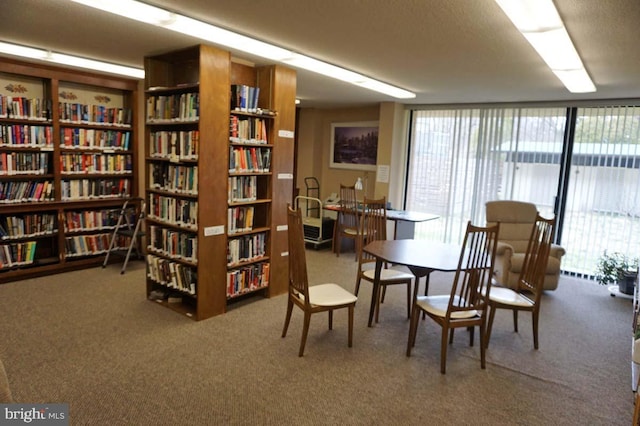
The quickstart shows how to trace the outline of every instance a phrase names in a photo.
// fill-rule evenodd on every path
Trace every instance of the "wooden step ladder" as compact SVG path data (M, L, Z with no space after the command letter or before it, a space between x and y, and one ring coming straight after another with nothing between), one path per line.
M111 253L125 256L124 262L120 273L124 274L133 249L135 250L137 259L143 259L143 253L141 247L141 238L145 235L144 228L144 221L146 213L146 203L144 199L140 197L135 197L126 200L121 208L116 226L112 235L108 251L104 260L102 267L105 268L109 261ZM129 244L126 250L116 244L121 237L127 237Z

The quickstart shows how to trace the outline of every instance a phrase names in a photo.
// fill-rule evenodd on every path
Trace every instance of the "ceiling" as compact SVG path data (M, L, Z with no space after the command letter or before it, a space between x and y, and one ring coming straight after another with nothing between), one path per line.
M357 106L386 101L416 104L442 104L640 98L640 0L555 0L555 4L598 91L590 94L573 94L568 92L507 18L494 0L185 0L176 1L153 0L148 3L171 10L323 60L417 93L416 99L400 100L298 69L298 96L302 107L328 108ZM200 40L127 19L65 0L5 0L0 10L0 40L137 67L143 66L143 57L197 44ZM267 63L259 58L232 51L233 55L260 65Z

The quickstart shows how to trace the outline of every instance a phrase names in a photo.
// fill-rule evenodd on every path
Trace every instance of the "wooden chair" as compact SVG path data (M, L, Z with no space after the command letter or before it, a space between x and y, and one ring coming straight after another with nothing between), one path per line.
M480 333L481 368L485 369L485 344L484 340L486 324L487 302L486 297L482 294L490 294L491 280L495 258L499 224L488 227L477 227L468 222L460 256L450 295L417 296L413 303L409 336L406 355L410 357L411 351L415 344L420 311L424 312L438 324L442 327L441 348L441 373L446 374L447 337L449 333L449 343L453 342L453 332L455 328L464 327L470 329L470 346L473 346L473 335L474 327L479 326Z
M528 311L532 313L532 321L534 348L538 350L538 329L540 304L552 240L555 219L545 219L538 214L530 236L528 245L521 271L517 290L493 285L489 294L489 316L486 341L488 347L496 309L508 309L513 311L514 331L518 333L518 311Z
M289 325L294 303L304 311L304 323L299 352L299 357L303 356L309 327L311 314L328 311L329 329L332 329L334 309L348 308L348 346L352 347L354 309L357 297L340 286L332 283L310 286L308 284L303 227L303 223L300 209L294 210L288 204L288 239L289 261L289 283L287 311L282 336L285 337Z
M340 184L340 210L337 216L334 239L333 240L333 250L339 258L341 250L341 239L345 237L354 241L356 254L358 252L359 236L359 216L355 186L347 186Z
M375 257L363 251L365 244L378 240L387 240L386 230L387 226L386 211L386 197L381 199L365 199L363 204L364 208L364 212L361 217L360 236L360 242L358 245L358 272L355 290L356 297L358 295L361 281L365 280L373 283L375 276L375 269L371 267L376 261ZM383 301L387 286L401 284L406 285L407 297L407 317L410 317L411 301L411 285L414 277L411 273L391 268L386 267L381 270L380 284L382 290L376 304L375 317L375 321L379 322L379 315L380 305Z

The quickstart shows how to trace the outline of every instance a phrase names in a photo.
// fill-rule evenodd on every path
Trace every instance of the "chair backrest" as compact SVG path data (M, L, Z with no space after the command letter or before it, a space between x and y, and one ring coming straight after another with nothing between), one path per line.
M355 186L348 186L341 184L340 187L340 212L338 216L339 225L342 229L347 228L358 228L358 218L356 192Z
M306 261L306 256L303 229L303 221L300 209L293 210L289 204L287 210L288 214L287 219L288 231L289 275L289 293L303 300L305 304L309 304L308 283L308 279Z
M526 291L533 294L536 303L538 302L542 292L546 271L555 223L555 218L551 219L546 219L538 214L534 225L532 229L528 245L518 283L519 290Z
M363 251L364 245L373 241L387 239L386 232L386 197L379 199L369 199L365 197L363 204L363 212L361 215L361 219L359 238L360 238L359 251L359 256L360 264L375 261L375 257Z
M524 253L528 245L532 227L536 219L538 211L535 204L527 202L508 200L500 200L486 202L486 217L487 225L491 225L500 222L500 231L499 240L507 243L512 246L516 253Z
M466 311L486 312L487 302L486 302L490 289L497 244L497 240L500 224L491 225L486 227L475 226L468 222L457 268L451 292L447 314L447 318L462 318L469 315Z

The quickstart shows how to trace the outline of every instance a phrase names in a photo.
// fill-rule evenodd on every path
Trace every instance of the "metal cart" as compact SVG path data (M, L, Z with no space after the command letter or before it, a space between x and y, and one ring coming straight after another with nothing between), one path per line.
M305 243L312 244L316 250L323 244L332 242L333 236L333 231L335 220L331 218L322 217L323 208L322 201L318 198L306 196L297 196L295 199L295 209L302 209L304 238ZM317 211L320 217L315 217Z

